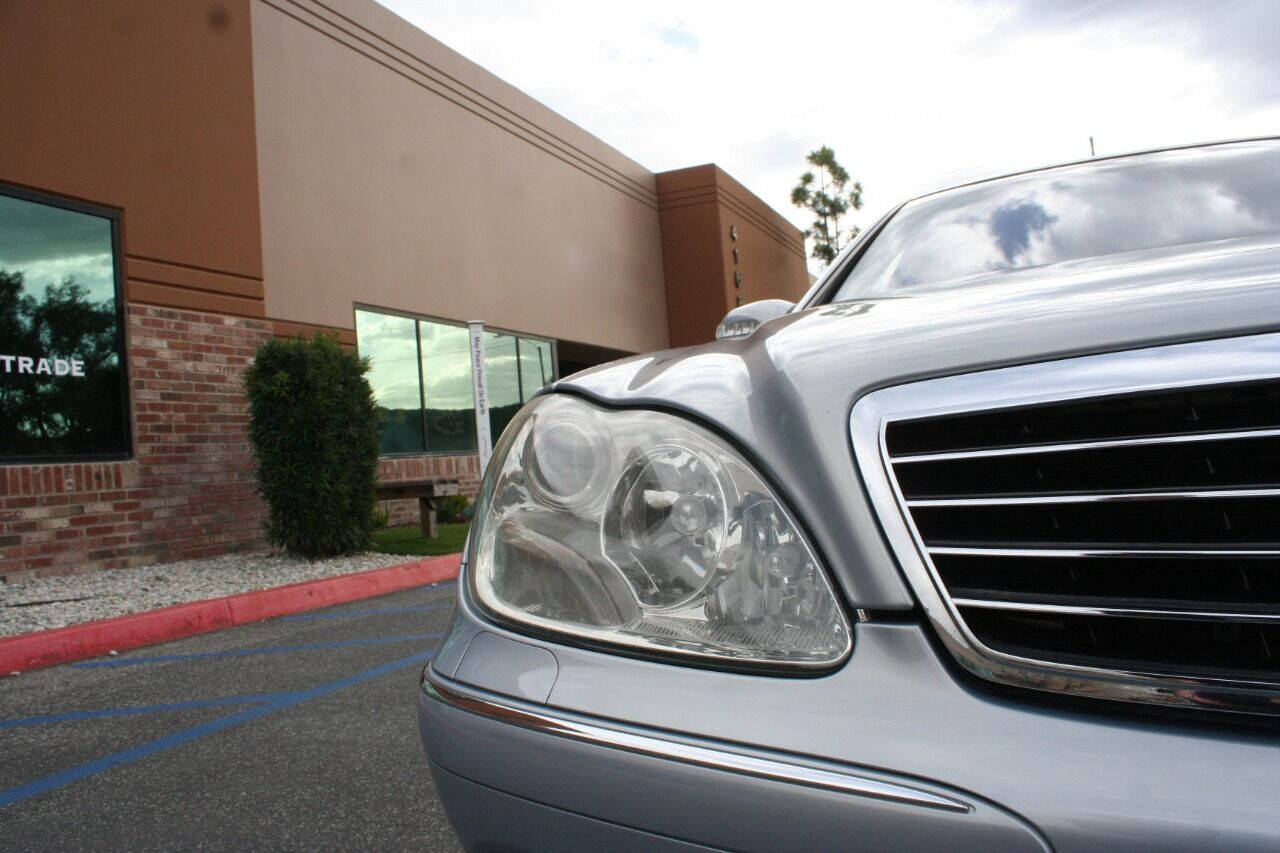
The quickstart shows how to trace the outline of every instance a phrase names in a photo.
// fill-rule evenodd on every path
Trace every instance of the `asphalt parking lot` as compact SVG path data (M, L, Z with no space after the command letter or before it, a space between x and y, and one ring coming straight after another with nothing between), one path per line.
M245 850L460 850L432 786L417 730L414 701L420 671L437 646L452 604L455 586L449 582L99 658L0 679L0 850Z

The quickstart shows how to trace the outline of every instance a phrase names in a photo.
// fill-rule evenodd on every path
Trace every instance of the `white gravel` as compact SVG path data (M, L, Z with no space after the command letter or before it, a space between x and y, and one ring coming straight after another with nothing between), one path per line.
M313 579L373 569L412 561L421 558L372 552L312 562L272 551L264 551L60 577L34 578L0 584L0 636L8 636L160 608L166 606L290 584Z

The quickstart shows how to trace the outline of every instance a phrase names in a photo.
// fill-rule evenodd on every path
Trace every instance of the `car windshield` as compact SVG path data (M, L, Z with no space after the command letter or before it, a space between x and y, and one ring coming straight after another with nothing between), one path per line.
M912 295L923 291L962 286L974 276L1053 265L1126 253L1280 233L1280 143L1269 141L1228 144L1091 162L990 181L923 197L904 205L872 240L831 301Z

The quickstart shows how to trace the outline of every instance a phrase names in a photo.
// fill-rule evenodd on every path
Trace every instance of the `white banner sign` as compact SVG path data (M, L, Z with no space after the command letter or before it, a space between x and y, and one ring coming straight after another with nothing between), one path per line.
M476 432L481 474L482 478L492 453L492 438L490 429L489 412L484 356L483 322L472 320L469 324L472 374L475 405Z

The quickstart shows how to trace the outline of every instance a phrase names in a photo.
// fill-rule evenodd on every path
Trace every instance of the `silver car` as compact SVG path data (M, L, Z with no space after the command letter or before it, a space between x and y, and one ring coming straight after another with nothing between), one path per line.
M1280 142L1256 140L1094 160L975 183L908 201L863 235L797 306L767 303L734 310L714 344L629 358L560 381L524 409L503 434L484 478L451 627L421 684L419 723L437 785L458 835L470 850L1273 850L1280 847L1280 157Z

